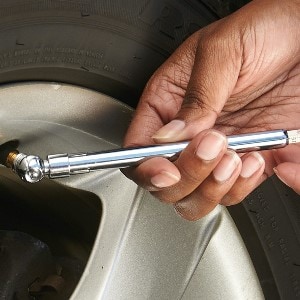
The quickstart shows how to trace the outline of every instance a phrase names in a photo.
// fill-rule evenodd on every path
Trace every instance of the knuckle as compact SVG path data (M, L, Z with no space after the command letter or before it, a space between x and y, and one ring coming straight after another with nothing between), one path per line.
M205 109L205 88L198 86L197 88L193 87L189 88L186 93L183 102L182 107L184 108L201 109Z
M175 210L184 218L192 221L197 220L203 217L213 210L217 205L220 201L212 202L211 203L211 199L207 201L208 198L203 198L199 197L199 195L193 193L175 204Z
M197 115L200 115L199 114L203 116L207 114L215 114L216 117L218 117L220 113L212 104L210 104L209 97L207 94L208 88L204 88L206 87L204 78L201 85L196 88L191 88L187 91L181 107L184 110L195 110L197 111ZM212 93L212 91L209 92Z
M189 212L182 210L179 208L175 208L176 212L184 219L190 221L195 221L199 220L202 216L198 214L193 212Z
M230 206L235 205L239 203L243 200L244 196L243 198L241 195L231 193L233 194L231 194L229 193L225 195L220 202L220 204L224 205L225 206Z
M219 156L215 158L208 160L202 159L197 153L197 148L191 147L184 152L183 152L177 161L174 162L179 171L181 175L181 179L184 186L186 190L187 187L195 189L197 187L205 180L210 176L213 170L220 158Z
M156 198L162 202L167 203L174 203L180 200L181 200L182 197L180 191L175 187L171 187L173 188L167 188L157 191L151 191L151 194Z
M202 201L208 204L213 204L215 205L219 203L221 199L222 196L220 196L217 190L213 189L202 191L200 188L198 192L200 201Z
M203 176L202 172L198 172L197 173L198 169L197 167L193 168L189 168L186 164L183 164L178 166L181 176L182 180L188 184L194 186L198 186L203 180Z
M198 201L195 201L195 199L191 199L190 197L187 197L183 199L174 204L175 211L182 217L185 219L192 221L194 221L200 218L201 216L201 209L199 208Z

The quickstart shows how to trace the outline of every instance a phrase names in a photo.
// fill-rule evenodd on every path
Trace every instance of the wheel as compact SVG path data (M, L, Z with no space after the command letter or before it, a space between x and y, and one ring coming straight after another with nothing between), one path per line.
M1 131L6 140L19 138L21 151L43 155L64 151L69 152L92 151L120 146L123 136L130 121L131 107L135 107L145 83L158 66L193 32L238 8L248 1L158 1L116 1L54 1L6 0L0 2L0 71ZM178 219L170 208L162 205L127 180L117 171L105 171L57 181L58 189L71 191L67 199L72 199L72 193L88 194L82 204L75 205L69 226L76 225L79 235L71 243L72 230L68 229L62 238L62 243L51 243L44 233L39 234L30 229L33 225L16 224L18 218L10 222L2 223L0 229L24 231L51 245L49 249L56 253L54 248L84 243L84 230L90 230L91 234L85 251L76 248L77 252L67 251L62 254L78 259L82 258L85 270L73 295L73 299L217 299L222 292L222 299L263 298L261 288L267 299L293 299L299 296L299 273L298 216L299 212L298 197L273 179L263 185L238 206L229 209L232 219L226 209L219 207L210 215L199 222L189 223ZM65 191L48 197L46 203L28 200L37 193L33 186L30 191L18 194L15 209L20 209L25 201L34 212L41 211L49 218L57 219L60 226L64 226L64 217L60 214L68 215L67 208L72 206L69 200L62 200L62 207L50 203L52 198L63 198ZM12 175L1 168L1 192L11 198L16 196L11 190L27 190ZM42 183L38 198L50 193L49 183ZM83 217L83 211L92 216L91 223ZM52 231L52 241L57 235L57 231ZM49 223L39 220L45 228ZM96 214L89 212L92 206ZM216 281L220 283L218 287L214 285ZM244 288L245 280L249 285ZM219 250L222 246L223 255Z

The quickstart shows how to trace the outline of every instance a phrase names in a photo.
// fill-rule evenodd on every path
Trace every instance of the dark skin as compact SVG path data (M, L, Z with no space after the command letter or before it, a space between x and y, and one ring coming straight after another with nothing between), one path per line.
M160 158L149 160L134 169L125 170L127 176L150 191L161 200L173 204L177 212L183 217L190 220L196 220L207 214L218 204L231 205L242 201L250 192L275 171L279 178L300 193L300 152L297 146L289 146L284 149L251 153L241 156L227 149L225 135L276 129L296 129L300 127L300 1L254 0L237 12L197 32L182 44L175 52L155 73L149 81L140 100L134 118L125 138L125 146L132 146L188 140L192 141L175 162Z

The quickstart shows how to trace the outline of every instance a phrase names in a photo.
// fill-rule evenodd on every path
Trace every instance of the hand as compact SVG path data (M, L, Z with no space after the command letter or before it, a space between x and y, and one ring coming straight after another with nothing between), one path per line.
M174 163L161 158L156 158L145 162L135 169L125 171L127 176L146 188L163 201L175 203L175 207L179 214L190 220L198 219L213 209L218 203L229 205L239 202L261 182L273 173L276 162L272 151L267 151L262 155L254 152L240 158L234 153L226 150L226 141L223 134L233 134L274 129L291 129L300 128L300 33L300 2L295 0L284 1L276 0L255 0L237 12L197 32L182 44L168 60L157 70L148 83L141 98L134 118L125 139L125 146L130 146L169 142L192 139L189 146ZM282 168L278 165L277 172Z

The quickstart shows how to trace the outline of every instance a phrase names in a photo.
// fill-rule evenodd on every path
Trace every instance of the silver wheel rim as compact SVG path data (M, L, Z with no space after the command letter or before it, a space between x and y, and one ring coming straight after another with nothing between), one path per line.
M81 279L71 299L264 299L254 268L238 231L226 209L218 207L208 216L198 222L187 222L176 215L172 207L161 203L123 176L119 170L105 170L58 180L59 184L91 192L101 199L103 209L100 225L91 254ZM121 146L123 137L132 115L132 110L125 105L103 94L82 88L64 84L36 82L3 86L0 90L1 112L1 143L16 138L20 140L20 150L25 153L45 156L52 153L96 151L109 149Z

